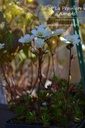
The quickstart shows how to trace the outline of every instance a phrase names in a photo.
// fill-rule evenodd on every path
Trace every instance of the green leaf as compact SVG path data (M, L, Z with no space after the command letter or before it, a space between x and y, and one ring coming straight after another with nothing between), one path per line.
M3 12L0 11L0 22L5 21L5 19L3 15Z
M22 104L21 106L17 106L16 110L15 110L17 114L21 114L19 115L24 114L25 110L25 108Z
M41 115L41 118L44 123L44 124L48 124L48 123L50 120L50 115L46 113L45 113Z
M26 117L26 121L29 123L34 123L36 119L36 116L35 112L27 112Z
M21 36L22 35L22 31L21 31L18 29L16 29L16 30L12 32L13 31L8 31L3 38L3 42L5 43L5 47L8 52L8 54L11 54L14 53L18 48L19 50L20 44L18 41L18 40Z
M5 35L5 37L3 37L3 42L5 43L5 47L9 54L15 52L16 48L17 48L17 44L16 39L14 35L11 31L7 32Z
M15 48L15 39L13 33L9 31L9 32L5 34L4 40L5 44L5 47L9 53L12 53Z

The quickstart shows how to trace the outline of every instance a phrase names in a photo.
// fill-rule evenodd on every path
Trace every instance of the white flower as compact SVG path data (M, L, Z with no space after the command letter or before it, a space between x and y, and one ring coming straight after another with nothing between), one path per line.
M0 43L0 49L4 48L4 46L5 44Z
M81 40L77 38L79 38L78 34L73 34L75 35L67 35L63 38L64 37L60 37L60 40L64 42L65 43L67 43L78 44L80 41Z
M49 31L46 33L45 34L46 39L48 39L53 36L52 32L50 31Z
M48 104L45 102L43 102L42 105L45 106Z
M27 43L31 42L34 37L33 35L26 34L25 36L20 38L19 41L21 43Z
M47 26L48 25L43 25L43 24L39 26L35 26L35 28L39 29L41 27L42 28L46 28Z
M47 87L51 86L52 82L53 81L47 80L46 79L45 88L49 88Z
M44 45L45 44L44 39L36 38L35 37L34 43L37 48L42 48Z
M47 30L46 31L43 27L39 27L36 31L36 29L31 31L32 34L36 37L46 37L44 38L49 37L50 34L51 36L51 31Z
M52 31L52 34L57 35L57 36L62 34L66 31L62 29L57 29L54 31Z

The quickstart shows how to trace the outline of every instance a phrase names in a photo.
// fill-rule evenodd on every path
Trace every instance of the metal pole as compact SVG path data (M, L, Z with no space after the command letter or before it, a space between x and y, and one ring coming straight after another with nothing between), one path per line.
M80 43L76 45L78 57L80 69L82 82L84 90L84 95L85 93L85 64L82 50L81 41ZM74 33L79 35L80 38L79 24L79 23L77 15L77 11L74 6L75 6L75 1L73 0L69 0L69 2L71 10L71 14L73 22L74 32Z

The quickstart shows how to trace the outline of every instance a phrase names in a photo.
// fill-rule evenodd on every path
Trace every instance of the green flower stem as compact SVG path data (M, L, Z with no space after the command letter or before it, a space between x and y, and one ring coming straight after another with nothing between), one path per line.
M50 66L50 56L48 54L48 62L46 75L45 81L45 83L48 78Z
M39 98L40 90L40 86L42 77L41 73L41 69L42 57L40 53L38 56L38 65L39 63L38 68L38 76L39 80L38 87L38 114L39 116L41 112L40 111L40 96Z
M69 89L71 77L71 62L73 57L72 54L71 50L73 46L74 45L71 44L67 45L67 49L69 50L69 61L68 74L68 84L66 90L66 113L68 118L69 118L68 105L69 103L70 105L70 100L68 99L70 99L69 95L70 97L69 93Z
M31 57L31 82L30 83L33 88L33 62Z
M71 75L71 59L72 61L71 56L71 47L69 50L70 54L69 61L69 66L68 79L68 87L70 85Z
M52 61L52 66L53 70L52 68L53 72L53 77L55 77L55 73L54 64L54 60L53 55L54 55L51 50L51 48L48 43L49 50L51 55Z

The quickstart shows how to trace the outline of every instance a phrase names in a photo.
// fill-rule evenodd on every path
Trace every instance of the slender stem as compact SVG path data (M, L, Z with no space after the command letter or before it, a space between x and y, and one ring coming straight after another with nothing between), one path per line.
M38 65L39 63L38 68L38 76L39 80L38 89L38 113L40 116L40 96L39 98L40 90L41 79L42 77L41 72L41 68L42 58L40 54L38 57Z
M48 43L49 48L52 59L52 64L53 70L52 68L53 72L53 77L55 77L55 73L54 64L53 54L51 50L51 48Z
M71 59L72 61L71 54L71 48L68 50L70 51L69 60L69 64L68 71L69 69L68 74L68 84L66 92L67 96L67 100L68 98L68 91L70 83L71 77Z
M50 65L50 56L48 56L48 60L47 71L45 81L45 83L48 78L49 71Z
M67 117L69 117L69 115L68 112L69 114L68 109L68 104L70 104L69 99L69 90L68 92L69 89L71 77L71 62L72 58L71 51L71 47L69 50L70 52L70 53L69 57L70 55L69 60L69 66L68 79L68 84L66 92L66 107L67 113Z
M33 63L31 59L31 82L30 83L32 88L33 80Z
M53 77L55 77L55 73L54 64L53 53L52 55L52 59L53 71Z
M70 47L70 53L69 62L69 66L68 79L68 86L69 86L71 78L71 49Z
M36 86L38 79L38 74L34 83L33 82L32 90L34 90Z

